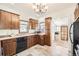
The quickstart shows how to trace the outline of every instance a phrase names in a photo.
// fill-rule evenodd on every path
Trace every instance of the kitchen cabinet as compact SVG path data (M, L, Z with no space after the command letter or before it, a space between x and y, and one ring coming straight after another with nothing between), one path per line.
M28 36L27 39L27 48L29 48L37 44L38 44L38 42L37 35L31 35L33 36Z
M14 13L8 12L9 11L0 10L0 29L19 29L19 15Z
M30 18L29 21L29 28L33 29L37 29L36 28L38 25L38 21L34 19Z
M16 39L14 37L13 39L9 39L1 41L1 47L4 49L2 51L3 55L8 56L14 55L16 52Z
M10 14L12 15L12 29L19 29L20 24L19 19L19 15L14 14Z
M51 40L48 40L49 38L48 34L47 36L45 35L31 35L33 36L28 36L27 41L27 47L29 48L37 44L39 44L43 46L44 45L49 45L49 41Z
M41 46L45 45L45 36L47 35L32 35L28 36L21 37L15 38L17 37L9 39L1 40L1 46L2 50L1 48L2 53L1 54L5 56L11 56L22 51L35 45L38 44L43 45Z
M45 46L45 35L39 35L39 39L38 37L39 44L43 46L44 44Z
M45 41L45 45L46 45L50 46L51 44L51 36L50 38L51 34L50 29L51 31L50 27L51 29L51 22L52 18L51 17L47 17L46 19L45 17L45 34L46 32Z
M31 41L32 43L31 37L28 36L27 39L27 48L30 48L31 46Z
M44 39L45 43L43 44L50 46L51 44L51 42L50 33L46 35L45 36L45 41Z
M4 11L0 11L0 29L10 29L11 27L11 17L10 13Z

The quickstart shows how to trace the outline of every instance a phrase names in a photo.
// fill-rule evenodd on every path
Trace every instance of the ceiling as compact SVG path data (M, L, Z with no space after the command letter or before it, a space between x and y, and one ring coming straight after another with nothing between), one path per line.
M32 7L32 4L30 3L0 3L0 6L7 6L16 10L20 10L21 11L26 15L35 17L36 15ZM75 5L74 3L48 3L47 5L48 7L47 14L52 14L56 12L61 11L65 9L69 8Z

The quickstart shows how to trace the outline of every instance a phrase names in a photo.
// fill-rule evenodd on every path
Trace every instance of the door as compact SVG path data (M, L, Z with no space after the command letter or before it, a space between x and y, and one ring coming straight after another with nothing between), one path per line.
M61 26L61 40L67 41L68 39L68 26Z

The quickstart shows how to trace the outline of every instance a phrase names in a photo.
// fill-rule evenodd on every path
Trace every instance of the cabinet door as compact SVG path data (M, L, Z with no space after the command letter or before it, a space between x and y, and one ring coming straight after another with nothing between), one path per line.
M2 29L6 29L7 28L6 17L6 12L2 11L1 10L1 14L0 25L1 30Z
M6 13L3 11L1 11L0 14L0 29L5 29L6 21Z
M38 25L38 21L36 20L34 20L33 25L34 28L36 29Z
M19 29L20 24L19 23L19 16L15 14L12 14L12 29Z
M9 48L9 55L14 55L16 52L16 39L11 39L9 42L9 46L8 44Z
M36 29L37 25L38 25L38 21L34 19L29 19L29 27L32 29Z
M30 46L31 47L34 45L33 40L34 39L33 36L30 36L30 44L29 42Z
M3 51L3 55L8 56L10 56L16 53L16 39L9 39L7 40L3 40L2 43Z
M31 19L29 19L29 28L33 29L33 20Z
M32 35L34 36L31 36L31 46L33 46L37 44L37 39L36 35Z
M10 13L5 11L1 11L0 18L1 16L0 23L0 28L3 29L10 29L11 27L11 14Z
M19 17L18 15L15 15L16 20L15 18L16 21L15 24L15 29L19 29L20 26Z
M37 40L36 36L29 36L27 40L27 47L29 48L37 44Z
M44 41L45 45L46 45L50 46L51 44L50 34L46 35L45 36L45 41L44 39L45 43Z
M45 22L45 28L46 30L50 30L51 20L52 19L46 19Z
M5 25L7 29L11 29L11 21L12 23L11 18L11 13L7 12L6 13L6 20L5 18L6 22L6 25Z
M31 40L29 35L27 38L27 48L30 48L31 46Z
M51 23L52 18L50 17L46 18L45 19L45 29L46 35L45 40L45 44L50 46L51 44L50 40L51 41L50 35L51 35L50 31Z
M6 40L5 40L3 41L2 41L1 45L2 43L3 52L2 50L3 54L3 55L8 56L9 56L9 49L8 44Z
M40 45L45 45L44 41L45 39L44 40L44 35L40 35Z

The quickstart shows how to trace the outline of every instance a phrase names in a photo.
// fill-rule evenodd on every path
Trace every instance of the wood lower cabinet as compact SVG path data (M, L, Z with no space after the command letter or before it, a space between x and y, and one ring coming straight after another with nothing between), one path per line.
M2 55L7 56L11 56L15 54L16 54L17 50L17 43L18 43L16 38L11 38L13 39L9 39L3 40L1 41ZM48 42L47 38L48 39L46 35L32 35L30 36L25 36L24 38L26 42L26 49L32 47L37 44L39 44L43 46L44 45L49 45L49 43L50 39ZM22 40L22 39L21 38L21 40Z
M33 36L28 36L27 39L27 48L29 48L37 44L38 44L38 40L37 37L38 39L37 35L31 35Z
M1 41L1 44L3 45L1 45L3 49L2 50L3 55L8 56L10 56L16 54L16 39L14 37L13 39L9 39Z
M38 40L40 45L45 45L45 35L39 35L39 36Z
M50 35L48 34L46 35L45 36L45 41L44 39L45 43L43 44L50 46L51 46L51 42Z
M43 46L44 45L48 45L49 47L51 43L50 42L49 36L47 35L31 35L33 36L28 36L27 39L27 48L29 48L37 44L39 44Z

